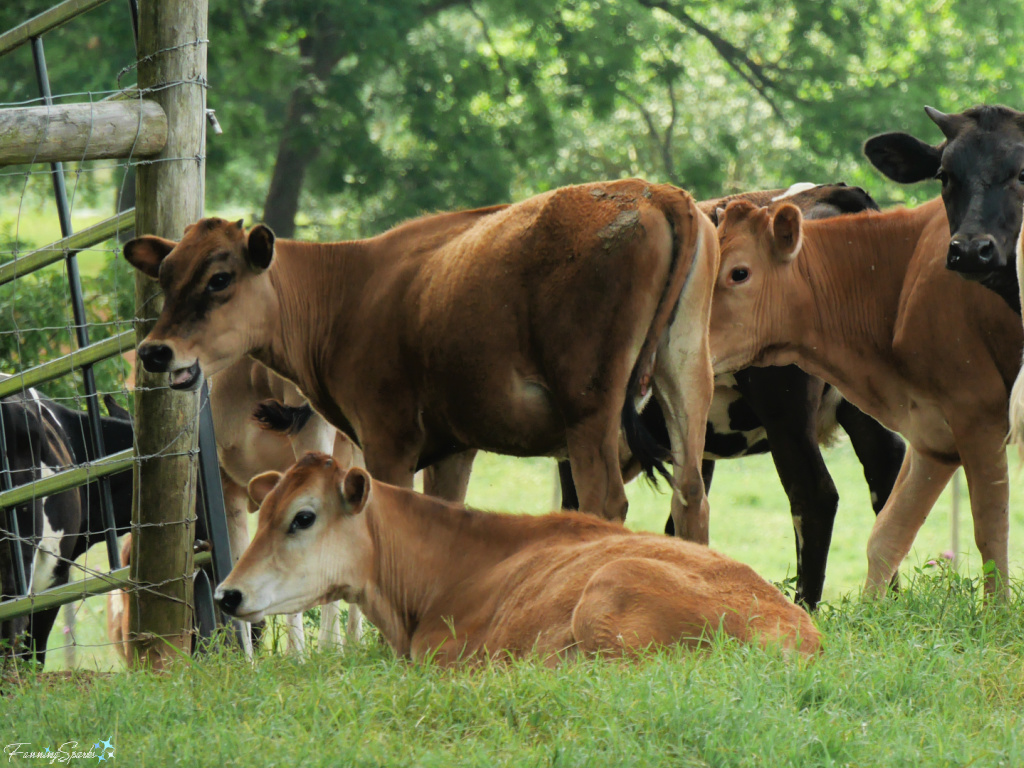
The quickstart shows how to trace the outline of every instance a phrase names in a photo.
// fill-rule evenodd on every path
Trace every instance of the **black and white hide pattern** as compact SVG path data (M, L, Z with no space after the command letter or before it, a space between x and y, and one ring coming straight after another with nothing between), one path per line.
M84 464L102 457L92 446L87 413L67 407L48 398L32 387L22 393L5 398L4 417L14 419L14 431L10 433L20 441L15 444L9 439L0 442L7 460L20 465L22 474L12 474L14 486L34 480L25 457L33 455L28 447L40 443L37 431L41 429L62 447L66 458L61 467ZM32 555L42 568L40 578L32 578L32 594L66 582L69 565L94 544L102 541L107 525L102 510L100 482L95 481L85 486L56 495L47 501L51 513L43 515L41 540L46 553L59 552L62 560L53 564L54 577L47 576L50 554ZM108 396L105 401L110 416L100 418L105 455L133 448L134 436L129 414ZM128 469L109 476L116 536L122 536L131 529L132 471ZM26 644L40 663L44 662L46 643L57 612L47 621L42 613L34 617ZM9 547L0 542L0 571L3 575L5 600L13 582L13 561L8 565ZM45 466L36 464L38 477L48 476L54 471L52 462ZM28 628L29 620L21 620L19 628L7 628L7 632L23 632ZM7 520L5 512L0 519L0 528L6 530ZM77 496L77 504L72 505L68 496ZM6 438L10 421L3 423ZM23 537L28 529L21 526Z
M0 586L4 600L24 596L16 593L14 546L20 548L26 569L26 588L30 595L67 583L73 555L72 551L81 527L81 496L77 488L26 502L14 509L21 539L16 541L9 527L10 511L5 509L0 519ZM74 464L67 438L55 416L31 396L15 395L0 400L0 448L3 452L2 465L8 469L13 487L40 481ZM0 637L18 656L33 658L41 665L45 662L46 643L58 611L54 608L5 622L0 627Z

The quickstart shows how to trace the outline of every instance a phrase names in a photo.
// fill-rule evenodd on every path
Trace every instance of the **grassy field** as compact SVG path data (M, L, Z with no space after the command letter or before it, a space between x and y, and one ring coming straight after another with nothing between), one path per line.
M170 673L36 675L7 680L0 703L0 730L6 743L27 742L38 752L75 740L85 749L103 739L114 745L116 763L135 766L498 766L800 766L1018 766L1024 764L1024 600L1019 581L1010 606L983 608L971 580L940 568L914 573L901 598L874 604L843 600L825 608L817 620L826 638L825 652L814 662L783 660L774 654L724 641L701 653L670 649L650 654L637 665L586 659L552 670L530 661L453 672L397 660L370 635L358 647L307 656L265 655L252 665L229 653L183 662Z

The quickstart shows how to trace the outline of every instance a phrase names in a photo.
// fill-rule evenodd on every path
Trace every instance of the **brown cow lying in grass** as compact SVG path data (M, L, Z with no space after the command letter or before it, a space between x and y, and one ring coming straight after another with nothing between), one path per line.
M820 649L820 636L808 615L748 567L698 545L663 536L630 532L618 525L573 512L538 517L484 513L376 481L360 468L344 471L326 455L310 453L285 474L267 473L250 482L250 495L262 503L257 534L230 575L217 589L216 600L227 613L252 621L268 614L296 612L340 597L359 606L400 656L433 659L443 664L489 657L538 655L549 664L580 653L629 654L652 645L701 644L719 630L738 640L813 655Z

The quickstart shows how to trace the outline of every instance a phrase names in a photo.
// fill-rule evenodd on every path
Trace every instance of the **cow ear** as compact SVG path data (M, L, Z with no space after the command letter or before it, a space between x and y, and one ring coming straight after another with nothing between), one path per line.
M249 231L246 254L246 258L250 266L259 273L269 267L273 257L275 236L272 230L266 226L261 224L255 226Z
M773 251L776 257L784 261L792 260L799 252L802 242L802 233L801 229L802 215L798 207L791 204L784 204L777 209L772 220Z
M900 132L895 132L877 135L867 140L864 145L864 153L868 160L880 171L889 178L899 183L907 184L935 178L940 168L942 152L944 145L932 146L908 134Z
M345 475L339 487L342 505L346 512L355 515L362 511L369 501L371 493L371 479L369 474L364 470L358 467L353 467Z
M133 239L126 243L123 249L124 256L130 264L147 276L153 279L157 279L160 265L165 257L173 250L177 243L174 241L151 235Z
M262 504L266 497L278 483L282 476L281 472L273 471L267 471L252 478L248 485L248 495L257 507Z

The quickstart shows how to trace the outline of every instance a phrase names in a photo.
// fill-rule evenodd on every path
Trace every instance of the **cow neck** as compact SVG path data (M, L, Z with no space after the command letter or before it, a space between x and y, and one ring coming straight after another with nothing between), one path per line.
M780 301L768 301L764 310L776 315L772 320L773 327L783 327L786 338L780 346L796 356L784 355L786 362L799 362L810 372L845 381L848 377L840 373L851 366L850 374L855 378L864 372L858 362L867 358L891 360L894 332L908 271L922 236L942 210L941 200L937 199L916 208L864 213L803 223L803 245L794 265L793 282L784 289L785 297Z
M352 302L352 297L366 281L369 269L364 248L359 242L311 243L284 240L277 242L273 261L267 271L276 304L276 317L265 343L251 355L285 378L295 383L317 408L326 413L337 409L333 402L323 402L330 399L323 381L329 360L344 355L350 340L345 308Z
M376 499L367 510L367 524L374 550L371 582L359 604L399 654L408 655L416 630L424 625L436 630L450 620L459 625L461 617L476 612L489 597L486 591L475 592L485 575L535 541L559 533L572 536L573 540L621 533L623 528L588 515L576 514L538 517L482 512L406 490L375 482L373 488Z

